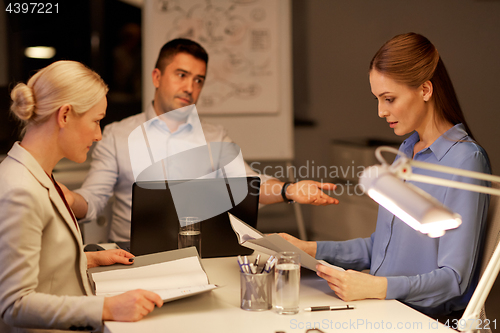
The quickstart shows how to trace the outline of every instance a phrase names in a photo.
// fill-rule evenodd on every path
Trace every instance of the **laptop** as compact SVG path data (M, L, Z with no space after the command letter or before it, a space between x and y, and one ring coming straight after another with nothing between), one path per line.
M130 252L136 255L142 255L178 249L179 213L183 216L200 216L202 237L201 244L201 257L206 258L245 255L253 254L253 250L239 245L237 237L231 226L227 212L229 212L255 228L257 223L260 185L260 177L239 177L235 178L225 178L201 179L166 181L151 181L137 182L133 184Z

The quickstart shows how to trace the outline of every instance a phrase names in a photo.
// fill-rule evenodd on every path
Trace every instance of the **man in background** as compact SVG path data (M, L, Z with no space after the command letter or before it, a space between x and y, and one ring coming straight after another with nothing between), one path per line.
M105 127L102 140L98 142L93 152L90 170L81 188L72 193L73 197L70 204L77 218L94 219L101 213L112 195L116 198L112 208L112 218L109 238L113 242L130 240L130 229L132 194L132 186L135 180L129 152L128 139L132 131L147 122L149 140L157 142L170 156L208 143L223 142L232 142L223 127L199 121L198 116L191 111L196 108L185 108L197 102L206 78L208 59L208 53L197 43L187 39L175 39L165 44L160 51L156 66L152 73L152 79L156 89L153 102L141 113L111 124ZM334 190L336 185L306 180L295 183L284 183L265 175L261 175L260 204L269 204L286 201L293 201L305 204L321 205L336 204L337 200L326 195L322 190ZM245 162L246 175L257 175Z

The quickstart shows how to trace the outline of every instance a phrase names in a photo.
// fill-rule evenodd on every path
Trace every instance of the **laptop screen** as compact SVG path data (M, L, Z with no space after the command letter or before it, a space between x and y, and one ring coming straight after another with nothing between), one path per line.
M200 218L202 235L201 246L201 257L206 258L252 254L253 251L238 244L237 238L230 224L227 212L231 213L253 227L257 224L260 183L259 177L240 177L236 178L222 178L141 182L137 182L133 184L130 251L135 255L142 255L177 249L177 240L179 228L179 217L184 216L196 216Z

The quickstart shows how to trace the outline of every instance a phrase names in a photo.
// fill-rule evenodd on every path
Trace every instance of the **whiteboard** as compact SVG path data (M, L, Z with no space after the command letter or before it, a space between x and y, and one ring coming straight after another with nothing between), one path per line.
M207 121L224 126L233 140L240 146L246 160L293 160L293 118L292 95L291 54L291 15L290 0L145 0L143 10L143 103L145 108L155 96L151 76L160 48L169 40L180 37L192 39L201 44L209 54L209 62L206 81L197 104L198 113Z

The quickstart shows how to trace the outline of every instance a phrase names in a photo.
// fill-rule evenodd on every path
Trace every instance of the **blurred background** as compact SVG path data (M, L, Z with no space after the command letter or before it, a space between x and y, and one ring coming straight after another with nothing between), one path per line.
M500 0L428 0L412 1L390 0L291 0L292 12L294 139L295 145L295 167L310 165L322 166L339 165L352 161L353 166L372 163L374 147L382 141L397 145L405 138L396 137L385 121L377 117L377 104L371 93L368 80L368 66L372 57L382 44L395 35L411 31L423 34L434 43L446 65L472 132L490 156L494 174L500 175L500 147L499 142L500 106L497 99L500 93ZM58 2L58 14L15 14L4 11L12 1L1 0L0 25L0 156L5 155L18 137L16 126L8 111L10 101L9 92L15 82L27 80L35 71L57 60L68 59L80 61L97 71L110 86L107 115L102 126L142 111L141 26L146 18L142 17L143 0L75 0ZM375 229L377 205L366 196L350 195L348 189L357 183L357 177L335 177L308 174L308 178L343 184L344 192L337 194L341 202L337 207L301 207L309 238L341 240L356 237L368 237ZM285 231L297 235L294 210L284 204L266 207L259 212L259 228L266 232ZM61 172L60 181L72 187L78 187L86 172L87 163L80 167L68 166L70 173ZM27 47L50 46L55 53L47 59L30 57L26 53ZM88 240L98 241L99 228L106 229L106 216L93 227L86 227ZM280 163L259 163L259 169L278 170ZM175 5L176 0L152 0L161 5Z

